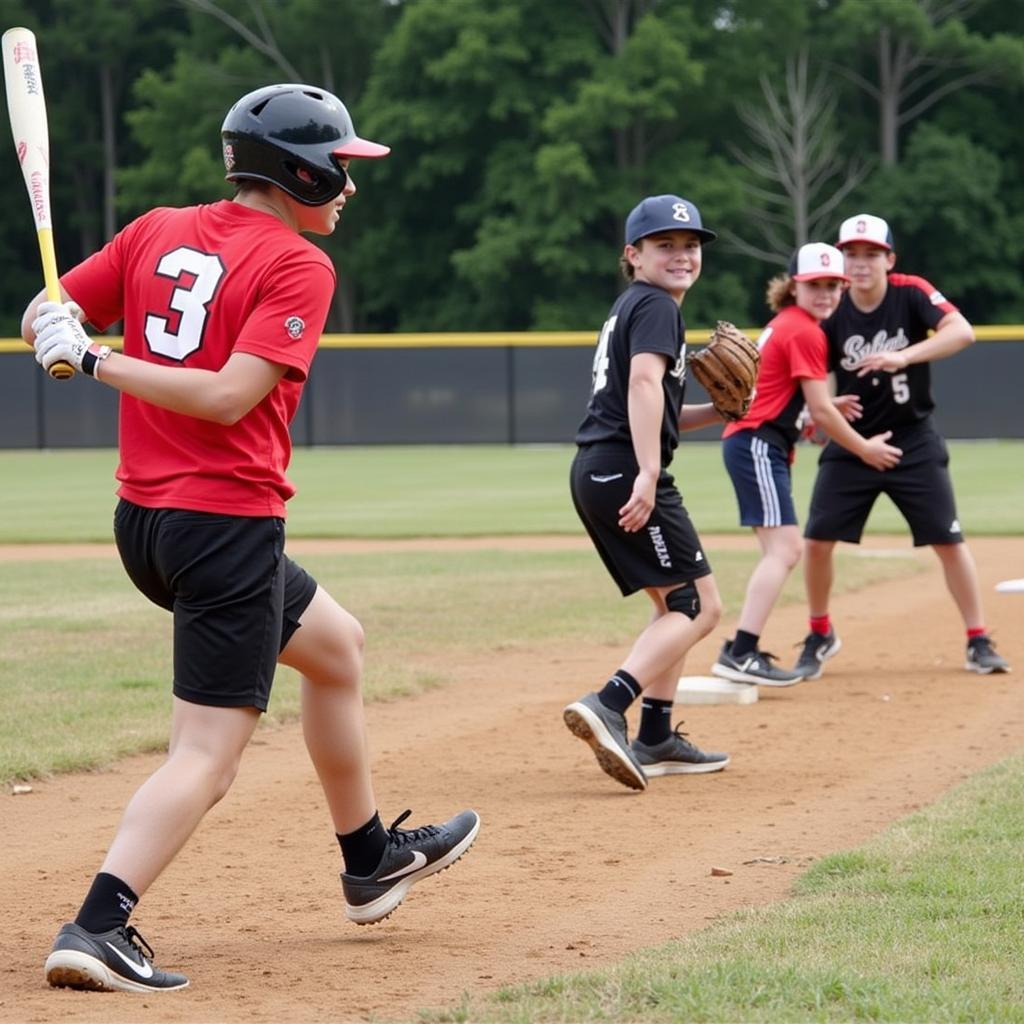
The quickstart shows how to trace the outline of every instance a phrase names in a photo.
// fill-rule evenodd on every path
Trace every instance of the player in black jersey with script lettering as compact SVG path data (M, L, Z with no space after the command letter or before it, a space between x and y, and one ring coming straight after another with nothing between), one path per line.
M676 195L658 195L643 200L628 214L621 268L630 284L613 305L599 337L593 365L593 386L587 414L579 430L570 483L575 507L608 571L625 596L644 589L653 604L652 619L606 686L565 707L564 720L571 731L590 745L603 771L632 790L645 790L649 776L716 771L727 766L727 754L700 752L670 720L683 659L690 648L718 625L722 604L711 570L668 468L681 431L722 422L711 404L683 406L686 348L681 303L702 269L702 246L717 236L703 227L697 207ZM639 734L632 744L628 741L625 710L644 692Z
M909 525L915 546L931 545L942 563L948 588L967 628L966 669L983 674L1010 671L986 632L976 567L962 535L949 473L947 446L933 425L929 362L956 354L974 341L974 330L957 308L926 280L916 276L891 272L896 261L892 233L881 217L861 213L842 222L837 245L843 252L851 285L834 314L823 325L829 343L830 369L836 374L837 394L858 396L863 413L853 426L865 437L892 430L891 443L904 451L898 466L883 472L870 467L833 442L822 453L805 531L805 575L811 627L796 667L808 680L820 676L823 662L836 653L841 645L830 622L828 610L833 573L832 556L836 541L858 543L872 506L880 493L888 494Z

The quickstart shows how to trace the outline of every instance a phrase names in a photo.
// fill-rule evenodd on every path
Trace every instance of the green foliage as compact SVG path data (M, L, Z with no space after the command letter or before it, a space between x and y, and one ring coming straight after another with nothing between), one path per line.
M393 145L392 156L353 168L359 191L336 237L319 240L343 271L338 310L329 326L363 330L596 329L622 284L617 272L623 218L642 195L671 190L692 199L723 240L708 250L702 279L686 299L687 321L702 327L721 317L754 324L766 320L762 288L776 268L730 247L729 234L748 238L754 183L731 149L749 140L737 108L762 104L760 79L779 84L787 58L806 48L838 94L836 158L877 155L889 137L891 164L873 174L835 216L836 224L858 205L885 215L897 230L902 268L929 275L979 323L1024 319L1022 135L1016 114L1024 92L1024 21L1017 3L924 4L924 0L671 0L552 3L548 0L335 0L132 0L84 4L76 0L0 0L3 25L26 24L38 33L49 107L58 261L65 269L102 245L111 230L151 206L210 201L229 194L221 166L218 128L229 105L251 87L299 78L335 90L346 100L362 133ZM6 243L0 253L0 335L15 334L20 311L40 283L33 227L12 147L7 146L0 186ZM881 123L879 46L884 32L894 54L910 55L912 67L888 130Z

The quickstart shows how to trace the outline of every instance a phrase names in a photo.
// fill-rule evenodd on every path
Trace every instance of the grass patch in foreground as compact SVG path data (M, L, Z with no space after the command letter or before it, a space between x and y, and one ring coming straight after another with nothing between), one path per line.
M137 593L115 559L70 559L66 561L10 562L0 572L0 781L105 765L125 754L166 747L171 696L170 616ZM641 595L622 602L595 554L588 551L519 552L494 550L435 553L424 551L302 557L301 563L364 624L367 636L365 690L368 700L395 698L444 683L446 666L489 652L497 654L489 680L500 686L500 652L512 648L535 650L542 660L566 643L609 647L608 666L646 622L648 601ZM838 590L848 590L920 570L922 563L916 558L868 559L843 554L838 563ZM709 553L727 608L737 609L757 555L751 551ZM278 672L268 718L277 723L298 714L297 676L289 670ZM783 601L804 599L799 573L791 577ZM705 643L709 664L721 639L718 635Z
M739 914L683 940L636 955L617 968L604 972L558 977L499 992L488 999L467 999L457 1008L422 1015L431 1022L565 1022L628 1021L640 1024L671 1022L822 1022L833 1021L932 1022L1024 1022L1024 862L1019 853L1024 834L1024 757L1018 756L964 783L936 805L901 822L861 849L823 859L798 883L794 899L762 910Z
M299 491L290 505L288 529L290 537L386 537L463 536L583 532L573 510L568 489L568 472L574 449L569 446L409 446L296 449L289 475ZM117 455L111 450L0 451L0 476L7 484L0 493L0 543L111 541ZM1018 511L1024 504L1024 441L951 442L949 446L959 517L969 535L1022 534L1024 523ZM740 532L734 492L722 462L720 443L684 441L671 469L700 533ZM801 445L793 474L796 509L805 518L817 463L818 448ZM888 497L881 497L868 523L869 532L893 532L909 536L906 526Z

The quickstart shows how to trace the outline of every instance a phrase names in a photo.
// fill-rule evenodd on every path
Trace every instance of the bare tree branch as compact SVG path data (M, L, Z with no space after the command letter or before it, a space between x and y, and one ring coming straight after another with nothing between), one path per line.
M285 56L274 38L258 0L252 0L249 6L254 12L257 21L264 32L264 37L258 35L242 22L224 10L213 0L180 0L184 5L215 18L231 29L254 49L270 59L292 82L301 82L303 77Z

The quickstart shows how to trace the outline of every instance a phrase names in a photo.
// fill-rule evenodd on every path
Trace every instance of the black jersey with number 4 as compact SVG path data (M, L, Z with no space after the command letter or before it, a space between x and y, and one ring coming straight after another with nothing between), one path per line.
M881 371L858 377L857 371L866 356L881 352L902 350L925 339L942 318L958 309L926 280L918 276L890 273L885 295L879 306L870 312L861 312L853 303L848 292L844 294L835 313L822 324L829 342L829 368L836 373L837 394L858 394L863 406L863 417L851 424L861 435L868 437L886 430L894 430L894 443L900 430L925 421L934 409L928 362L913 364L896 373Z
M632 356L641 353L658 353L668 357L662 383L665 402L660 441L662 468L670 463L679 438L678 419L685 387L685 326L679 306L667 291L642 282L634 282L615 302L601 331L594 356L592 389L586 415L577 433L576 442L580 445L602 442L632 443L628 414L628 389Z

